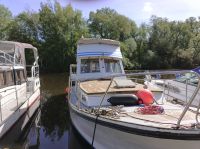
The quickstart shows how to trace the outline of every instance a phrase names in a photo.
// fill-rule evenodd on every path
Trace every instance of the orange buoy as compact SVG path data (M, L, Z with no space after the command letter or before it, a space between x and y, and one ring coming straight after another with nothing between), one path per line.
M137 94L136 94L139 99L139 104L143 104L148 105L152 104L154 101L153 94L150 90L146 89L142 89L138 91Z
M67 95L70 91L70 88L68 87L65 88L65 92Z

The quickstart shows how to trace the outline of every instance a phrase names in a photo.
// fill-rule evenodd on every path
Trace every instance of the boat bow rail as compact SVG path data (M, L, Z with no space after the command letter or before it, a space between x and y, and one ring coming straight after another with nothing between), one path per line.
M105 99L105 98L109 93L109 91L111 87L111 85L114 81L115 80L119 78L126 78L132 80L134 80L134 82L145 83L144 87L149 85L147 80L146 76L151 75L159 75L161 78L158 79L161 80L165 81L169 79L161 79L163 75L164 76L169 75L174 75L174 77L175 77L177 73L182 74L188 72L192 72L188 70L180 71L168 71L142 72L125 74L115 75L107 77L96 77L92 78L78 79L75 77L76 75L74 71L72 71L73 68L71 67L75 67L75 65L71 65L70 70L69 84L70 92L68 93L68 97L70 100L70 95L74 86L75 90L77 99L78 97L78 102L76 105L77 109L80 109L84 107L81 107L81 98L79 98L80 94L78 90L78 89L82 88L80 86L81 82L96 80L110 80L110 83L107 84L107 87L102 95L102 98L101 98L98 106L96 106L96 112L95 112L98 119L102 106L103 108L102 104ZM177 129L182 128L181 126L181 122L186 114L186 112L190 110L191 104L192 103L199 92L200 88L200 77L198 73L194 72L198 77L199 81L195 91L194 92L191 97L185 105L177 121L176 126L173 126L173 129ZM199 124L199 120L198 119L200 106L200 102L199 100L199 105L197 106L196 111L194 111L196 115L196 123L191 125L196 126L200 125ZM165 87L164 83L163 86L162 91L165 97L168 98L169 94L168 95L169 92ZM162 103L160 103L154 102L157 104L162 105L164 104L162 100ZM174 99L171 95L170 98L172 98ZM167 78L165 77L164 77L162 78ZM86 107L85 107L83 108L88 108Z

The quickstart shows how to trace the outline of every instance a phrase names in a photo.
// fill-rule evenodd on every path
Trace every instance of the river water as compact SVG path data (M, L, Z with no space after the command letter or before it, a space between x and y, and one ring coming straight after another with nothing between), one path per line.
M63 73L64 74L47 74L41 75L41 105L29 123L24 131L20 135L15 132L16 128L14 127L0 142L0 148L19 149L80 149L91 148L89 144L80 136L76 130L72 125L70 121L66 97L65 93L65 89L68 83L68 75Z

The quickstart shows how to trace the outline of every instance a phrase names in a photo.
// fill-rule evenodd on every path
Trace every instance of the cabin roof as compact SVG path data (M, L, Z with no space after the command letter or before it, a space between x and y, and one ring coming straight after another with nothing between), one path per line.
M115 40L108 39L104 39L90 38L82 38L78 41L78 45L85 44L108 44L109 45L120 46L120 42Z
M25 62L25 49L31 50L29 49L33 50L35 59L36 59L37 53L37 48L36 48L30 44L17 42L11 41L1 41L0 39L0 52L2 56L1 57L2 61L1 59L0 65L11 65L15 64L19 65L23 65L27 64Z
M120 42L118 41L108 39L104 39L88 38L82 38L78 41L77 56L78 57L105 57L122 58L122 55L120 49Z
M17 42L11 41L0 41L0 49L1 51L3 47L4 50L13 50L14 52L15 47L25 48L36 49L35 47L34 47L30 44Z

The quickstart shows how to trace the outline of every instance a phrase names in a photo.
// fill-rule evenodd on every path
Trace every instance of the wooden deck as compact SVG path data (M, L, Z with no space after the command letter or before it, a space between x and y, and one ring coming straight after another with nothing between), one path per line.
M80 84L80 88L87 94L101 94L105 93L106 90L110 83L110 80L91 80L93 81L89 81L81 82ZM134 93L138 91L139 90L144 89L144 85L143 84L135 83L135 87L123 87L121 88L117 87L115 81L113 81L111 86L108 92L111 93ZM153 92L161 92L162 90L160 88L156 87L151 87L147 89L151 90Z

